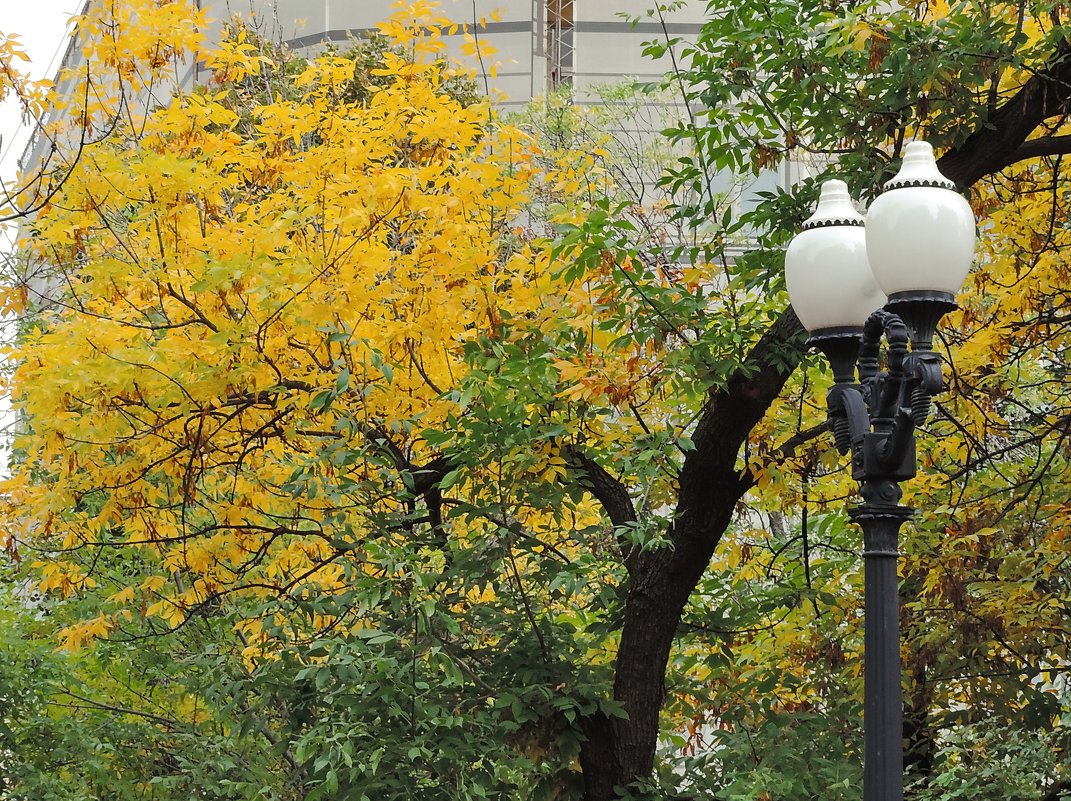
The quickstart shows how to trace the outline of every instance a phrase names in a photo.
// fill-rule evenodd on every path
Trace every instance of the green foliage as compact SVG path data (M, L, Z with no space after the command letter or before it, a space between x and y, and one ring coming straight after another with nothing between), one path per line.
M413 252L406 226L432 216L443 196L394 226L368 307L388 310L376 325L407 323L405 302L479 309L419 357L416 324L378 345L341 321L329 291L308 330L282 332L284 359L267 359L268 389L229 394L193 412L167 465L184 475L175 494L194 496L190 465L207 458L198 425L245 403L265 412L231 447L212 452L235 504L205 513L211 528L266 536L226 565L218 552L196 552L185 513L159 553L116 551L131 523L115 524L77 554L101 584L131 589L118 608L86 595L77 564L55 581L81 583L67 599L27 605L18 594L25 568L11 569L0 620L0 800L124 799L573 799L583 792L578 759L587 722L624 716L615 698L615 665L629 602L648 591L629 571L640 555L654 563L671 555L681 472L695 453L694 426L710 399L755 375L748 355L783 307L781 252L832 165L866 196L874 192L906 137L922 134L947 147L986 123L988 88L1007 94L1000 77L1050 50L1064 26L1031 30L991 5L795 2L714 3L698 43L653 43L652 56L672 48L689 66L662 90L681 94L695 116L655 143L607 135L616 116L650 113L653 98L629 83L605 89L603 111L581 112L566 94L538 102L519 119L545 148L547 179L529 198L533 221L547 231L511 229L476 258L479 279L543 232L556 237L546 276L514 271L479 286L487 297L524 297L525 303L479 303L457 282L405 296L395 263ZM1012 304L999 290L1042 261L1017 242L1011 256L995 244L954 341L957 394L928 427L920 452L940 480L916 485L923 514L905 544L903 617L912 791L919 801L968 798L1037 801L1068 777L1066 674L1067 409L1060 404L1067 348L1051 331L1032 352L981 344L988 330L1017 330L1025 313L1059 330L1067 276L1054 267L1031 304ZM622 798L662 798L672 793L719 801L856 801L860 797L861 571L858 536L839 513L851 483L824 440L780 451L822 416L823 369L808 361L744 449L729 482L755 483L684 612L668 673L657 774L620 791ZM364 105L395 80L378 67L401 52L374 38L340 54L352 62L330 103ZM272 442L284 455L283 480L264 482L271 526L248 526L249 507L229 482ZM725 174L764 174L796 158L816 176L744 201ZM53 651L55 632L104 610L113 616L93 652L76 657ZM240 319L251 266L238 259L237 278L205 299L222 321ZM272 254L325 230L315 213L284 207L279 223L310 217L265 248ZM226 89L229 104L248 110L273 99L252 71ZM623 489L636 517L623 523L591 500L607 477ZM254 41L283 88L308 65ZM62 513L97 516L111 497L98 487ZM471 83L452 76L439 86L465 109L476 99ZM797 341L785 341L767 364L794 366ZM661 172L673 203L648 203L651 183ZM304 362L318 384L310 390L283 371ZM214 573L212 587L190 602L188 580ZM181 320L198 307L167 283ZM235 265L225 262L189 289L199 293ZM118 409L145 404L142 378ZM145 410L168 421L183 398ZM1039 189L1019 176L1006 188L1030 197ZM164 471L145 470L147 489L168 484ZM258 117L248 112L234 129L252 137ZM1040 2L1029 7L1033 24L1057 8ZM251 571L271 549L276 574ZM167 622L159 608L167 597L183 599ZM284 433L273 414L303 415ZM127 456L119 446L105 453L109 468ZM83 471L60 455L56 471ZM992 367L1013 352L1015 368Z
M920 779L913 786L909 783L907 790L917 801L957 801L969 799L980 801L1034 801L1042 796L1055 799L1066 797L1069 772L1071 767L1066 758L1054 763L1054 755L1067 754L1068 738L1066 730L1047 731L1027 730L987 722L955 728L942 741L938 749L934 776L930 780ZM1058 787L1064 787L1065 791L1061 794ZM1065 704L1064 715L1069 713Z
M18 571L6 568L0 616L0 758L4 766L0 797L6 801L122 801L138 799L268 799L286 801L298 797L287 781L276 778L279 756L267 741L241 731L240 722L206 700L235 667L218 649L220 626L190 625L181 644L152 638L134 643L110 641L91 654L71 655L55 650L55 627L80 612L75 602L30 601L22 591L28 584Z

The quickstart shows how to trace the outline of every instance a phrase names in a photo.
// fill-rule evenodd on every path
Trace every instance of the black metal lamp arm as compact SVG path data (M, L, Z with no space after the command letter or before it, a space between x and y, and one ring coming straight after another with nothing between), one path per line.
M929 348L929 342L915 342L917 350L909 351L912 329L899 315L883 309L873 313L865 323L858 350L857 365L859 384L843 379L830 389L827 398L829 424L839 452L852 454L853 476L859 481L901 481L914 475L914 429L924 422L929 413L931 397L943 389L940 357ZM883 341L887 343L887 370L880 371L880 350Z

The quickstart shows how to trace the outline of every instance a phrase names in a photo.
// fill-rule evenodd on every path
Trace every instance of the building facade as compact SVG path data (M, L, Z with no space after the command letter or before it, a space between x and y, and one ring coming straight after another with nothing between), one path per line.
M445 38L451 54L473 67L497 104L504 112L519 108L534 98L568 84L575 103L599 103L596 87L627 78L650 81L660 79L672 66L671 59L654 60L644 56L644 42L672 37L687 40L699 35L705 8L704 0L688 0L681 9L658 16L649 15L655 0L440 0L443 14L466 28ZM329 45L341 45L370 34L396 10L396 0L192 0L211 20L207 34L208 43L218 40L225 22L237 16L247 20L262 34L304 54L312 54ZM33 135L19 163L24 174L30 173L48 157L53 145L45 136ZM60 69L75 72L84 64L81 39L76 33L68 44ZM461 55L466 31L478 36L481 43L494 48L494 54L480 60ZM185 74L178 78L183 90L206 78L207 72L195 54L191 54ZM87 0L83 11L103 0ZM62 81L57 88L64 93Z
M592 100L591 87L628 77L654 81L671 67L669 60L655 61L643 56L643 42L667 37L694 38L700 30L706 5L702 0L690 0L682 9L667 13L663 21L647 15L654 0L441 0L442 12L455 22L464 24L498 52L486 60L498 62L497 76L488 79L501 107L516 106L564 84L572 84L577 102ZM297 50L317 48L327 43L339 44L372 31L393 12L394 0L242 0L238 3L215 0L200 0L201 7L218 20L237 13L260 20L272 35ZM459 56L463 33L446 39ZM472 65L486 72L490 64Z

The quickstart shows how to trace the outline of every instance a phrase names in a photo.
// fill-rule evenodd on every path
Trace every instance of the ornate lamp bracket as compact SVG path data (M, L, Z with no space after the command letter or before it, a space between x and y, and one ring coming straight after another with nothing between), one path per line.
M851 454L852 476L861 484L862 506L887 510L898 505L901 494L899 483L916 475L915 428L925 422L930 412L932 396L943 390L941 357L932 350L932 323L928 322L922 337L912 337L918 326L886 308L870 314L861 331L845 329L815 332L810 343L824 352L834 367L835 384L827 394L828 421L840 453ZM941 298L939 310L930 303L924 314L938 317L954 305ZM885 346L885 369L881 370L883 342Z

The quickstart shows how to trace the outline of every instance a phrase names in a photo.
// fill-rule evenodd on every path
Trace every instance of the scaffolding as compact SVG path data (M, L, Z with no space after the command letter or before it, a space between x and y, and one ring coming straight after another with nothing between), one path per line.
M535 56L546 60L547 90L552 91L573 82L575 45L574 32L574 10L575 0L533 0L534 39L533 48Z

